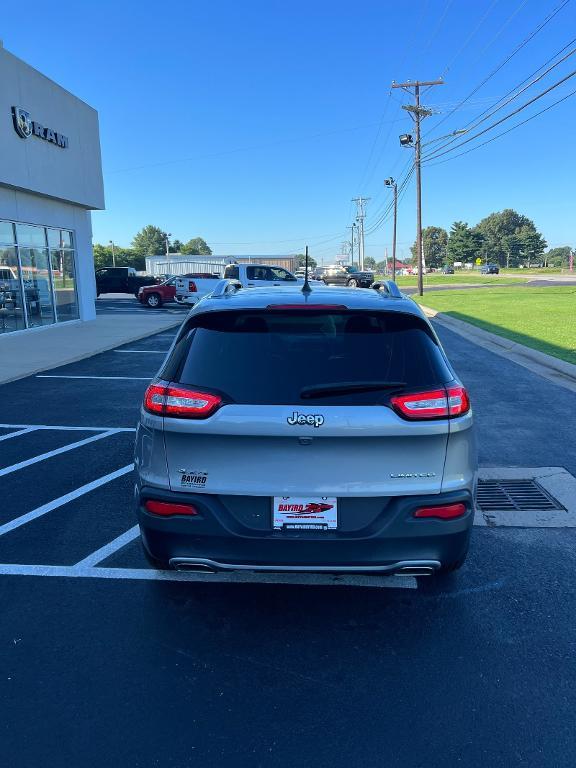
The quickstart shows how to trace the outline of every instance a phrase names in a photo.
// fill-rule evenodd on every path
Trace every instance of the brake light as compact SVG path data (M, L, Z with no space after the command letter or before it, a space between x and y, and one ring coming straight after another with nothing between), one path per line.
M405 418L412 420L443 418L450 418L464 414L470 409L470 403L465 387L455 386L418 393L404 394L391 397L391 404L398 413Z
M349 308L344 305L333 304L269 304L266 309L291 310L345 310Z
M147 388L144 398L144 408L150 412L158 415L185 418L194 418L198 419L205 418L213 414L222 403L222 398L217 395L195 391L182 387L169 384L152 384Z
M181 515L194 516L198 515L198 511L194 505L158 501L156 500L147 500L144 505L146 510L151 513L157 515L164 516Z
M446 520L457 518L465 514L466 510L466 506L462 503L458 503L440 506L420 508L414 511L413 516L417 518L436 518Z
M188 283L188 291L191 292L197 292L197 288L196 284L193 280L189 280Z

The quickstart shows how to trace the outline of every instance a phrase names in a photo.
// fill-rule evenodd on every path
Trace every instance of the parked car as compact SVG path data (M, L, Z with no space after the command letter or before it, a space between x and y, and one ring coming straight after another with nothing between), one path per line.
M486 264L481 267L480 272L482 274L499 274L499 266L495 264Z
M443 274L454 274L455 272L454 267L450 265L446 265L441 270Z
M324 267L319 268L314 276L321 280L327 285L338 285L352 287L370 287L374 281L374 272L370 271L361 271L353 266L329 265Z
M146 390L136 437L136 508L145 552L154 565L184 570L227 571L234 570L427 574L458 569L466 557L474 514L476 456L472 414L468 394L449 363L432 328L419 306L388 283L379 290L317 287L307 294L296 286L244 290L232 281L222 281L212 294L194 307L185 320L161 369Z
M299 278L284 268L262 264L228 264L224 270L224 278L238 281L243 287L248 288L293 285L302 286L305 278ZM223 279L218 275L210 275L205 279L195 280L183 279L176 282L176 296L187 303L195 304L204 296L213 291L217 284L218 280Z
M165 303L175 302L179 304L184 302L176 293L178 280L192 279L207 279L214 280L214 278L220 279L220 276L216 276L209 273L189 273L184 275L172 276L158 284L151 285L147 285L140 287L137 297L140 302L150 308L159 308Z
M138 297L140 287L148 285L156 284L160 281L156 277L147 275L142 276L137 274L135 269L128 267L104 267L96 270L96 286L97 296L104 293L128 293Z

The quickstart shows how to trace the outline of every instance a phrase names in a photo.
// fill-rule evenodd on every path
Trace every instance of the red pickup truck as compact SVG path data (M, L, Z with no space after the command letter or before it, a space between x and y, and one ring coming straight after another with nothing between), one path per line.
M157 308L161 307L163 303L171 302L184 303L177 300L176 295L176 280L179 278L203 278L214 277L209 273L190 273L183 275L173 276L160 284L144 286L139 289L137 298L141 303L150 308Z

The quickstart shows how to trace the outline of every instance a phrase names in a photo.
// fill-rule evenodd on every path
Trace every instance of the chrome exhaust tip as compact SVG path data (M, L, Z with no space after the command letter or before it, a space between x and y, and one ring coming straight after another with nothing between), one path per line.
M192 572L209 573L214 574L218 572L215 569L204 563L197 563L174 560L170 560L170 564L175 570L181 572Z
M427 566L406 566L399 569L397 573L402 575L421 576L430 576L434 574L435 569L431 567Z

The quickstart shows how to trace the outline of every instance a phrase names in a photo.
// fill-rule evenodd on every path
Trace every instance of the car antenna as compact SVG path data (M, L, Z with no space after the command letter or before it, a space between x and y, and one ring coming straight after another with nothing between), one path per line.
M312 292L312 290L309 284L308 276L308 272L309 250L307 245L305 251L305 277L304 284L301 291L305 294L308 294Z

